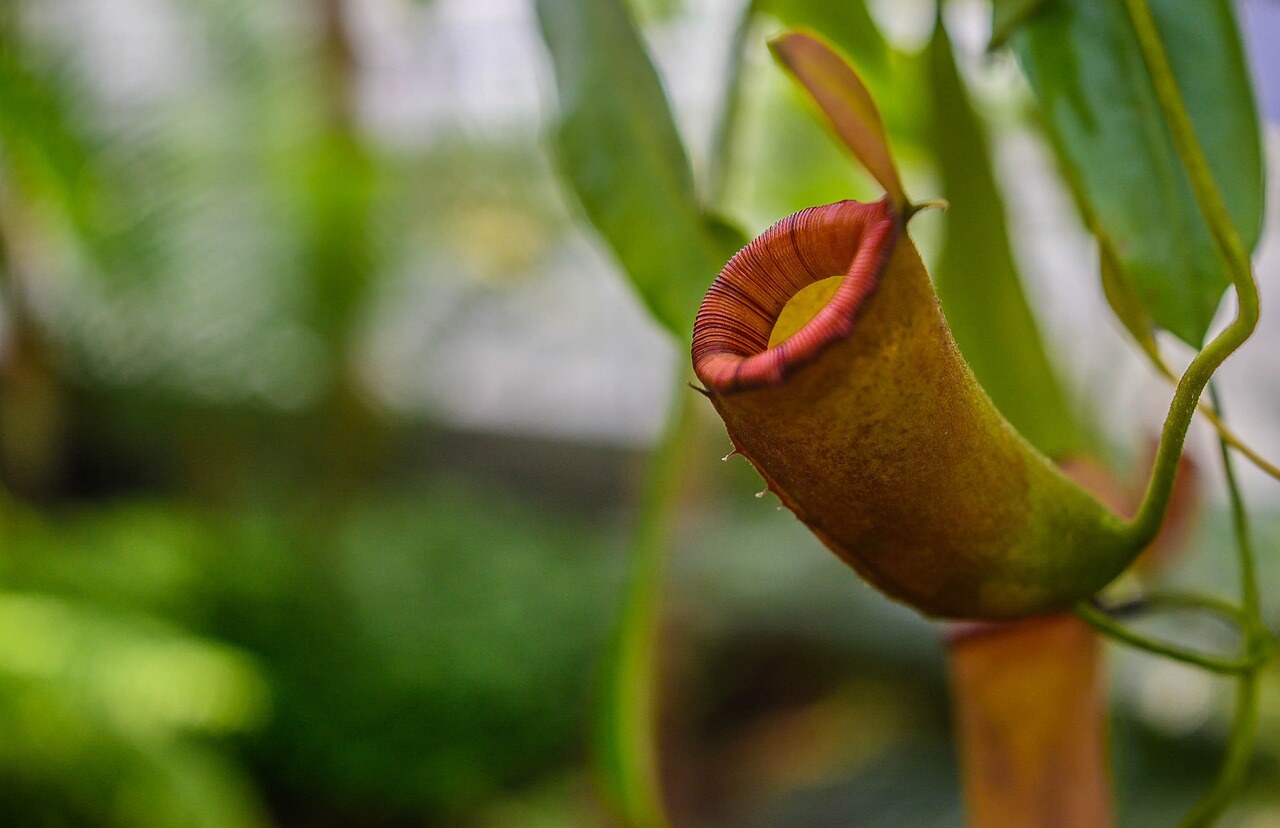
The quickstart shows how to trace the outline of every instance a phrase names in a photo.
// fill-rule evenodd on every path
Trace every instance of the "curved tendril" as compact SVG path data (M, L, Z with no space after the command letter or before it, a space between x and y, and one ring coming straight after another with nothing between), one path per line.
M1207 826L1213 824L1246 782L1248 768L1256 738L1259 711L1258 668L1239 676L1236 694L1236 707L1222 767L1212 787L1202 795L1183 822L1183 826ZM1275 653L1276 643L1262 623L1259 592L1251 540L1245 507L1235 475L1229 449L1225 439L1220 439L1219 444L1231 506L1232 522L1237 542L1242 599L1246 616L1247 641L1257 656L1264 661ZM1211 385L1210 392L1215 408L1223 410L1215 388Z
M1257 468L1275 479L1280 480L1280 467L1269 461L1249 445L1229 427L1214 406L1202 400L1197 405L1198 411L1213 427L1219 436L1230 446L1238 451ZM1148 357L1157 373L1171 383L1177 384L1177 378L1158 352L1143 346L1143 351Z
M1246 623L1247 615L1244 610L1231 604L1228 600L1198 593L1178 591L1147 592L1135 599L1122 605L1109 607L1106 611L1113 616L1127 615L1130 611L1155 610L1197 610L1218 616L1239 627Z
M1179 380L1162 432L1156 459L1145 496L1128 530L1135 543L1145 546L1157 533L1169 501L1179 457L1200 396L1217 367L1254 333L1259 317L1259 298L1248 255L1232 222L1193 127L1166 52L1146 0L1124 0L1142 55L1175 147L1192 186L1192 190L1218 252L1226 266L1238 298L1238 311L1231 324L1198 353Z
M1108 612L1090 602L1080 602L1073 610L1077 616L1101 633L1120 642L1145 651L1223 675L1243 675L1253 672L1271 656L1271 648L1257 646L1247 624L1242 624L1240 628L1245 637L1245 654L1238 657L1226 657L1199 651L1137 632L1115 621Z

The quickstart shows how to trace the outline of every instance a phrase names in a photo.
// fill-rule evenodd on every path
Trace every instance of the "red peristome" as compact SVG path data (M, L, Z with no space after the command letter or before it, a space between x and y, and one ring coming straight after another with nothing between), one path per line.
M777 222L733 257L712 284L698 312L694 326L692 354L695 373L711 392L721 394L781 384L791 372L813 360L830 344L849 335L864 304L877 288L881 274L902 228L887 199L868 204L849 200L803 210ZM807 285L843 273L846 278L828 303L799 331L773 348L767 347L772 329L788 300Z

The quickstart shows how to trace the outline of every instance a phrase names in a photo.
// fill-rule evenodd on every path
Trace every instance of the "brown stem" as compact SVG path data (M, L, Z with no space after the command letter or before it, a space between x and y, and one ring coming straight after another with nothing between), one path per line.
M967 824L973 828L1103 828L1114 824L1111 787L1107 765L1106 693L1098 637L1080 620L1066 613L1004 624L956 626L949 642L948 657L967 812Z
M33 278L35 253L28 250L35 228L26 225L22 207L5 187L0 183L0 294L4 305L5 340L0 350L0 474L9 488L29 499L39 499L49 496L59 483L66 423L66 394L47 341L32 313L28 296L28 281Z

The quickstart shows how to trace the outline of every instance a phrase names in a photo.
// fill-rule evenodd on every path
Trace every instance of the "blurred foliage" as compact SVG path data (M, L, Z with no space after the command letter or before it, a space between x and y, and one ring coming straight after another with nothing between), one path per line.
M8 591L0 596L0 727L5 737L0 760L0 811L14 824L198 825L221 826L265 824L266 816L243 769L225 754L225 739L259 728L270 716L270 692L261 665L241 649L182 630L196 572L190 554L202 537L169 509L126 508L86 514L54 523L9 502L0 518L5 541L4 582Z
M550 184L516 152L455 141L420 153L368 142L355 123L349 93L354 71L342 7L276 9L212 0L174 10L183 29L207 44L207 61L178 98L142 99L127 117L106 103L61 33L27 6L8 17L0 57L4 307L11 330L31 331L30 341L6 367L6 441L31 448L30 388L39 388L57 416L57 448L33 459L58 471L35 482L7 455L3 476L44 508L5 502L0 581L0 724L8 736L0 765L0 811L7 822L248 825L268 821L376 822L460 815L575 758L591 662L614 602L617 560L587 519L549 515L491 486L441 478L387 490L372 483L394 470L377 447L403 433L396 417L374 413L352 368L374 284L406 266L414 242L462 264L476 291L520 273L561 222L546 208ZM528 246L506 234L524 225Z
M1013 31L1044 5L1048 0L992 0L992 30L988 48L996 49L1004 45Z
M497 791L530 783L549 766L573 761L584 718L591 661L614 610L619 557L601 554L597 533L498 492L444 477L424 487L345 506L337 520L321 519L326 527L280 525L281 517L259 513L235 528L237 552L210 565L224 581L214 626L231 639L262 654L274 683L277 715L253 743L251 759L285 796L292 818L379 821L425 813L462 815L491 799ZM286 550L275 539L292 538Z
M445 370L430 357L493 302L552 268L574 267L575 216L535 141L536 125L452 122L426 135L382 134L362 104L360 29L335 1L159 0L134 13L159 33L127 39L109 25L116 6L78 0L16 0L0 11L0 472L7 493L0 501L0 822L22 825L599 825L605 818L584 770L594 666L620 604L641 451L524 435L469 434L442 418L413 382ZM678 813L706 824L818 824L833 813L859 814L859 824L939 824L957 813L937 640L930 625L862 588L793 521L753 497L756 475L704 434L689 455L691 497L675 521L671 610L664 634L666 782ZM704 284L742 237L710 213L710 201L752 226L816 202L872 192L766 59L762 38L782 21L819 27L864 63L908 180L985 189L990 171L936 149L927 62L883 39L862 4L761 2L746 51L734 163L723 200L694 187L701 180L630 11L652 32L673 32L695 13L694 3L544 0L537 8L555 46L561 107L557 145L577 200L669 331L684 333ZM1220 734L1212 707L1183 739L1159 729L1138 692L1120 710L1130 808L1138 814L1204 778ZM437 0L396 6L404 30L437 32L461 5ZM1265 772L1252 800L1266 807L1280 743L1272 691ZM993 242L993 278L1010 278L999 221L975 229ZM614 174L634 188L622 202L609 199ZM1140 685L1143 666L1122 664Z

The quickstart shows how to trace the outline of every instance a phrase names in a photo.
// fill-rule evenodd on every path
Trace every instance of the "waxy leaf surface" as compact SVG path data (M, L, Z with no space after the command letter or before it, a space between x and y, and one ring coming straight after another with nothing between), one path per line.
M1046 127L1089 223L1105 231L1135 295L1157 325L1195 347L1201 343L1229 281L1214 248L1166 126L1124 5L1114 0L1075 0L1046 3L1013 32L1011 42L1038 100ZM1197 134L1239 234L1250 249L1257 243L1261 223L1263 174L1257 116L1231 4L1225 0L1152 0L1151 8Z

